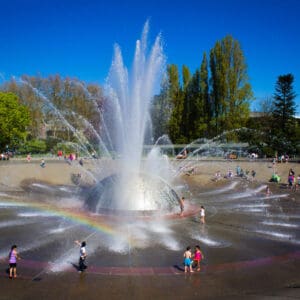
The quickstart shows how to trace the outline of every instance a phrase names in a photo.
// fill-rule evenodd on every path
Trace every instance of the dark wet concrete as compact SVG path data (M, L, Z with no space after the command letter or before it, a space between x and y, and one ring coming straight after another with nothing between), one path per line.
M32 273L20 267L21 277L15 280L10 280L6 277L1 276L1 292L0 299L299 299L300 291L299 259L286 262L234 270L230 269L203 273L172 275L117 276L113 275L102 275L89 273L81 274L74 272L69 272L52 275L44 274L32 281Z

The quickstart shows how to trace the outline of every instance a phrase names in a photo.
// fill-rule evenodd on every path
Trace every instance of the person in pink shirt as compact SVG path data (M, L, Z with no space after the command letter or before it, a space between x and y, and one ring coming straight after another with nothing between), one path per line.
M194 258L193 260L196 265L195 267L197 267L197 271L200 271L201 267L200 269L200 263L201 261L204 257L199 245L196 245L195 247Z

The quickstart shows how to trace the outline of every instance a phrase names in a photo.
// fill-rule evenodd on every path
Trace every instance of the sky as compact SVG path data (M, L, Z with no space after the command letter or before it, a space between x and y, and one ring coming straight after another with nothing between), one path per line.
M24 74L35 76L39 74L44 77L58 73L63 77L77 78L89 83L103 84L108 73L113 55L113 47L115 43L120 45L125 63L129 68L132 62L136 40L140 38L145 21L150 21L150 44L159 33L163 39L164 50L168 64L175 64L180 68L185 64L193 73L200 65L204 51L208 54L217 42L229 34L240 43L248 66L248 72L255 99L251 106L252 110L258 110L260 100L272 96L278 76L290 73L294 74L294 89L296 93L297 114L300 114L300 0L138 0L105 0L0 0L0 83L14 76L18 77Z

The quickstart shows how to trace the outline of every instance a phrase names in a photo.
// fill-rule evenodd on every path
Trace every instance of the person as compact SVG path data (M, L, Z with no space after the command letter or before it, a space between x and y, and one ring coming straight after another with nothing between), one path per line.
M269 186L267 186L266 189L266 196L269 196L271 193Z
M289 174L290 175L295 175L295 173L293 169L291 168L290 167Z
M251 171L251 172L252 177L253 181L256 175L256 171L254 170Z
M199 245L197 245L195 246L194 259L194 264L195 262L197 269L195 270L200 271L201 267L200 269L200 263L201 261L204 257Z
M179 201L180 207L180 216L183 216L184 208L184 204L185 198L183 197L181 197Z
M228 169L228 171L225 177L226 178L232 178L233 177L233 173L231 169Z
M31 161L31 157L30 152L27 156L27 158L26 158L28 163Z
M217 181L219 181L221 178L221 172L218 170L215 174L214 180Z
M13 245L10 250L8 258L9 258L9 277L11 280L14 276L15 279L17 276L17 259L21 259L20 258L17 251L17 245Z
M63 154L63 151L62 150L58 150L57 154L59 161L62 156Z
M184 271L185 273L189 270L191 273L195 271L192 270L192 264L193 262L192 257L191 248L189 245L186 249L186 250L183 255L184 259Z
M236 168L236 175L239 176L240 176L241 172L241 167L238 165Z
M295 186L295 190L298 190L300 186L300 173L297 177Z
M276 167L276 158L273 158L272 163L273 173Z
M176 157L178 159L186 159L187 157L187 151L185 148L182 153L178 154Z
M78 270L80 273L84 271L87 267L85 264L86 256L87 258L86 247L86 243L85 241L81 242L77 240L76 239L75 243L80 246L80 253L79 262L79 266Z
M277 173L273 173L272 178L271 176L270 182L275 182L279 183L281 179L281 178Z
M45 160L43 158L40 165L43 169L45 166Z
M204 206L201 206L200 211L200 220L201 224L205 224L205 210Z
M290 172L289 176L288 177L288 185L291 190L293 187L294 182L295 178L294 174Z

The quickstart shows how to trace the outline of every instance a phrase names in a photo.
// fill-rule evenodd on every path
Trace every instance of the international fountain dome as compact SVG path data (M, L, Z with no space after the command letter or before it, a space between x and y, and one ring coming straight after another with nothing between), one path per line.
M127 212L131 213L138 212L146 212L144 213L158 212L167 214L173 212L175 207L178 207L179 197L173 188L165 181L161 178L152 176L148 174L138 173L140 174L127 174L127 178L122 178L120 175L116 174L106 177L95 185L88 193L85 203L88 210L97 213L108 213Z

